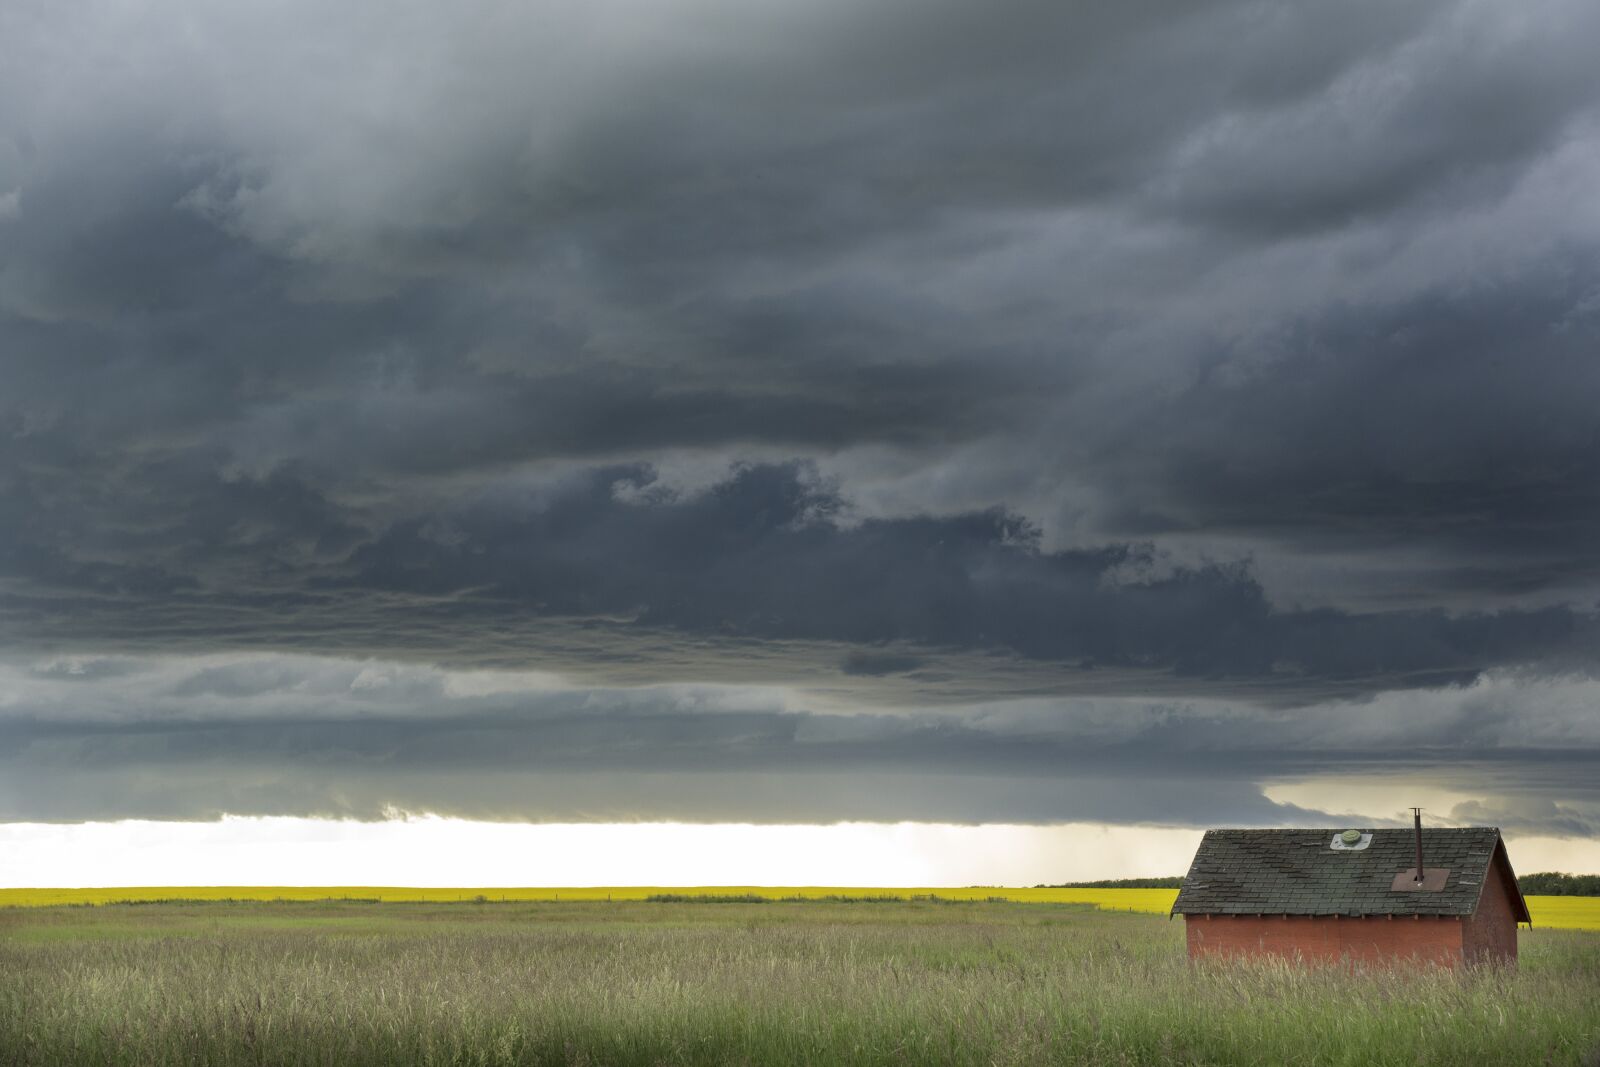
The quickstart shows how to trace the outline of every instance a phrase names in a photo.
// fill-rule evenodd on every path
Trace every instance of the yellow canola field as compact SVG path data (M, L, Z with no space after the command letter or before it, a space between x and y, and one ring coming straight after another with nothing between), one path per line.
M978 900L1001 899L1024 903L1083 903L1105 909L1167 914L1177 894L1174 889L1080 889L1000 887L926 888L723 886L683 887L539 887L439 888L348 886L330 887L218 887L0 888L0 907L100 904L160 900L254 900L259 901L376 900L386 902L436 902L469 901L480 896L492 901L639 901L654 895L710 896L757 895L771 899L843 897L938 897L944 900ZM1536 927L1600 930L1600 897L1528 896L1527 900Z
M1544 896L1530 895L1525 898L1536 927L1552 928L1600 930L1600 897L1570 896Z
M261 901L376 900L386 902L438 902L469 901L481 896L491 901L639 901L655 895L706 896L755 895L767 898L886 897L910 898L935 896L943 900L985 900L1000 898L1016 902L1082 903L1104 908L1166 914L1177 892L1170 889L1074 889L987 887L878 888L874 887L717 886L538 887L436 888L363 886L311 887L239 886L173 887L47 888L0 889L0 906L40 906L170 900L252 900Z

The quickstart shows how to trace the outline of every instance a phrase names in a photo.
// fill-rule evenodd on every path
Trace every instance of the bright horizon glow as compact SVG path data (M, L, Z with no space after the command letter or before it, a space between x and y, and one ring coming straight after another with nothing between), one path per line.
M1183 874L1200 839L1201 830L1075 823L1048 826L849 823L824 825L681 824L677 823L539 824L475 822L429 815L381 822L230 816L210 823L137 821L0 825L0 887L236 886L316 886L383 885L435 888L470 887L695 886L736 885L903 887L1013 886ZM1546 870L1600 872L1600 841L1507 836L1514 867L1521 873Z
M153 885L386 885L428 887L691 885L816 885L910 887L1009 885L1175 874L1186 869L1201 832L1183 829L1072 824L1048 826L849 823L825 825L683 824L679 823L539 824L477 822L429 815L381 822L231 816L209 823L137 821L0 825L0 887L99 887Z

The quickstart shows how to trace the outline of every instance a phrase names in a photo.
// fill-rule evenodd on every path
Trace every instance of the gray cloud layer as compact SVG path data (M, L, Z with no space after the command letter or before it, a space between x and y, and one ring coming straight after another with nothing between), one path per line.
M84 546L29 540L25 515L12 526L11 567L35 592L12 600L10 627L17 643L61 647L85 636L131 648L258 646L263 642L374 655L395 652L503 666L528 660L580 671L585 656L715 672L708 640L791 651L797 672L828 656L841 676L866 677L960 670L962 655L986 655L992 677L1020 671L1010 687L1036 684L1040 669L1059 691L1162 692L1178 686L1292 703L1332 694L1467 682L1487 668L1528 662L1565 670L1594 662L1595 619L1564 607L1453 615L1439 610L1372 613L1275 609L1242 565L1164 566L1147 546L1045 551L1027 521L999 510L964 515L841 522L845 500L794 464L741 467L703 493L682 495L658 488L648 467L614 467L585 472L537 494L466 502L394 521L377 531L281 471L262 481L167 475L181 497L135 502L144 522L94 531L106 554L89 561ZM605 647L564 648L559 633L599 627Z
M1070 695L1235 701L1281 762L1347 700L1379 699L1444 731L1405 697L1497 678L1585 677L1594 670L1600 566L1600 201L1600 79L1591 58L1600 12L1585 2L1353 4L1282 9L1241 2L1128 6L675 2L660 5L249 4L154 13L125 5L10 4L0 15L0 640L17 655L292 653L558 671L601 687L662 682L795 685L819 706L878 714ZM79 808L14 803L11 818L145 811L278 810L332 790L331 779L173 777L170 809L94 752L94 732L60 709L5 723L84 799ZM1045 782L1016 818L1113 817L1094 795L1054 792L1078 760L946 720L934 737L896 719L875 750L953 819L1012 804L932 783L975 763ZM348 742L432 781L425 753L524 753L575 797L648 767L588 762L515 710L470 729L454 712ZM347 743L339 719L116 735L205 765L297 767ZM1522 784L1497 811L1586 834L1594 826L1565 763L1529 722ZM881 809L860 747L805 750L802 765L855 785L772 793L771 810L824 819ZM682 713L674 774L720 754L734 721ZM1411 735L1436 776L1479 759L1459 736ZM751 742L739 774L766 775L794 752ZM355 784L348 811L427 791ZM469 803L441 785L430 803L495 814L499 785ZM1496 714L1509 752L1529 705L1513 700ZM658 810L711 817L687 783ZM1272 819L1253 787L1216 810ZM1082 765L1119 766L1119 749L1072 744ZM1326 738L1305 763L1356 767ZM800 722L788 712L746 724L760 738ZM584 751L628 751L630 725Z
M381 662L358 664L302 657L232 655L192 661L120 658L11 664L1 675L12 697L0 712L0 819L59 820L108 817L211 818L226 812L377 818L394 811L427 811L487 819L706 819L768 822L848 819L1035 822L1078 820L1179 825L1328 818L1264 798L1262 786L1322 775L1400 773L1481 796L1451 814L1461 820L1489 818L1521 831L1586 835L1600 833L1600 725L1589 713L1597 683L1570 679L1533 684L1497 674L1470 687L1319 706L1313 716L1212 701L1145 701L1122 698L1032 698L950 708L818 711L804 694L762 687L669 686L626 689L572 689L535 676L452 672Z

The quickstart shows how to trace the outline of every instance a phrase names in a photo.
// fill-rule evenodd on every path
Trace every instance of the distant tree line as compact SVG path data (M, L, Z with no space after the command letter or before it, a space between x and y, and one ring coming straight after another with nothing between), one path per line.
M1125 889L1160 888L1180 888L1183 880L1182 876L1165 877L1087 881L1056 884L1039 885L1034 888Z
M1600 896L1600 874L1575 875L1555 872L1541 872L1518 877L1518 885L1524 895L1588 896Z

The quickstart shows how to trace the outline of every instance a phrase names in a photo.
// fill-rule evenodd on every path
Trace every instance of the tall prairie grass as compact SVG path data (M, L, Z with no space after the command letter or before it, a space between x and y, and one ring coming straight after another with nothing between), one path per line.
M1191 967L1184 958L1181 921L1077 906L926 902L908 903L604 903L152 905L0 910L0 1063L33 1064L1066 1064L1580 1064L1600 1048L1600 934L1540 930L1523 932L1521 968L1449 972L1429 968L1362 971L1263 964Z

